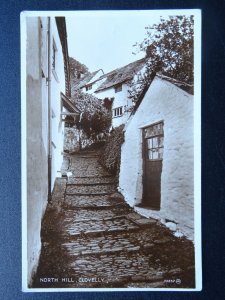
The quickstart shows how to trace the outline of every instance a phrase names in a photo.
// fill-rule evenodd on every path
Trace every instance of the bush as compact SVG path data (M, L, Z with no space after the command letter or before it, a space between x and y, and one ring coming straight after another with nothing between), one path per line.
M100 163L109 171L114 174L118 176L119 175L121 156L121 145L123 144L124 140L124 135L123 128L124 130L124 125L120 125L120 126L114 129L113 130L107 140L100 157Z
M81 91L77 91L77 92L71 99L74 104L79 108L82 113L81 121L80 125L89 138L93 138L94 139L98 134L103 132L107 132L111 125L111 110L106 109L103 105L101 100L90 94L82 93Z

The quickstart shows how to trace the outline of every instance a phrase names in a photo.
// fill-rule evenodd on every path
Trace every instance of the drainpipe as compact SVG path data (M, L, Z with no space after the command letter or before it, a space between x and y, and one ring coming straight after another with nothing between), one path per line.
M48 17L48 202L52 201L51 200L51 181L52 161L52 149L51 145L52 135L51 113L51 35L50 28L51 30L50 21L50 17Z

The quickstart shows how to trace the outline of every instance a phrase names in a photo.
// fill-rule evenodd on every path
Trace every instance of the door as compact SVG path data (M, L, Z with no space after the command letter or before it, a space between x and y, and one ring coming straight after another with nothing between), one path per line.
M163 150L164 135L163 130L163 122L160 122L143 129L143 148L144 146L143 153L144 159L143 194L143 200L142 205L156 210L160 210L161 186L161 174L162 170Z

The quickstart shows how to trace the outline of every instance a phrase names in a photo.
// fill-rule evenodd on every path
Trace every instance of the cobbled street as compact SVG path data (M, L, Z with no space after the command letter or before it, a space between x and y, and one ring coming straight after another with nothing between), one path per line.
M68 155L64 162L65 167L70 159L69 168L73 176L57 178L51 201L48 205L42 224L42 250L38 270L34 279L33 287L42 288L125 288L129 287L146 288L190 288L195 286L194 251L193 243L184 238L177 238L164 226L155 220L146 218L138 214L126 204L121 194L117 192L117 184L115 178L111 175L100 165L98 153L94 151L85 151L72 155Z

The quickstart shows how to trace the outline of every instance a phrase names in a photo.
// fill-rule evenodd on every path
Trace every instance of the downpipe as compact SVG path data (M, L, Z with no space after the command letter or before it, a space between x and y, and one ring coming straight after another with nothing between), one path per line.
M51 113L51 31L50 33L51 28L50 21L50 17L48 17L48 202L51 202L51 183L52 163L52 149L51 145L52 135Z

